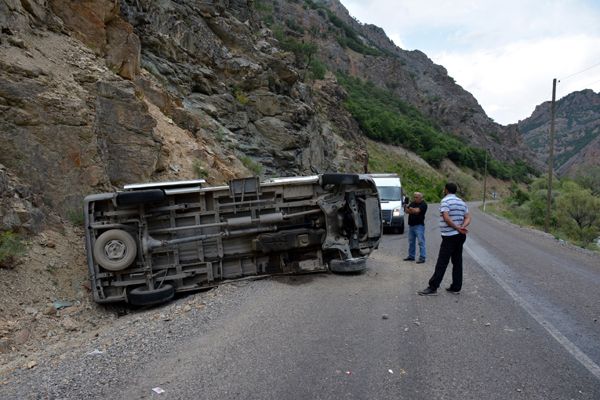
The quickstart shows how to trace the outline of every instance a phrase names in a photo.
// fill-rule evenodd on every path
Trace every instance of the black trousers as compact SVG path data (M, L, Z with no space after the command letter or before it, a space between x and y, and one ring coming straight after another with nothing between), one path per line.
M466 239L466 235L461 234L450 236L442 236L442 240L434 273L429 282L429 287L432 289L437 290L441 283L450 260L452 260L453 267L452 272L452 280L451 289L458 291L462 289L463 268L462 259L463 245Z

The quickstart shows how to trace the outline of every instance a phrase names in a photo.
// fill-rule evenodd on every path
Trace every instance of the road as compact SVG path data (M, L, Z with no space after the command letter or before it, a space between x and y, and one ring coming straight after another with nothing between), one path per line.
M201 332L171 343L170 335L162 335L163 351L148 351L142 363L123 356L124 350L114 351L115 362L98 364L123 376L108 386L101 376L94 376L95 361L89 361L89 372L76 383L79 387L100 388L87 398L246 399L600 399L600 257L557 242L554 238L500 221L472 207L473 219L465 250L465 279L461 295L453 295L442 290L449 284L448 272L438 296L422 297L415 293L425 287L434 265L440 240L437 228L436 206L431 204L426 226L428 259L424 265L401 261L406 255L407 235L386 235L369 262L369 272L356 276L323 274L269 279L246 284L243 299L233 303L213 318L202 321ZM66 387L53 390L57 398L70 398ZM6 390L6 398L18 397L19 389ZM159 396L150 390L158 386L166 391ZM21 390L24 398L40 392Z
M595 369L600 362L600 260L558 244L553 239L497 221L473 209L474 221L466 247L464 292L459 296L443 293L436 297L419 297L415 293L424 286L433 268L439 243L435 215L430 215L427 225L429 259L425 266L401 261L406 248L406 236L387 235L380 248L371 259L369 272L362 276L323 275L275 281L271 291L245 305L236 313L217 322L208 334L185 344L178 353L139 373L135 384L125 392L132 397L145 395L150 382L168 381L169 394L182 397L201 392L205 398L308 399L484 399L600 399L600 374ZM583 354L589 358L583 361L576 359Z

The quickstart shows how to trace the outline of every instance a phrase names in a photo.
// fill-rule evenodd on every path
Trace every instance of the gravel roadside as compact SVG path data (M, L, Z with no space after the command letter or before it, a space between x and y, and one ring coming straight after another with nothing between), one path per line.
M255 295L266 282L262 281L245 281L220 286L216 289L182 298L160 307L138 311L120 318L82 343L80 347L76 345L61 354L45 354L39 359L30 361L31 368L24 367L0 376L0 398L5 400L14 399L76 399L115 398L114 387L125 387L140 365L147 365L161 354L169 353L170 349L192 336L200 335L208 329L211 321L234 310L251 295ZM148 397L153 396L152 388L148 388Z

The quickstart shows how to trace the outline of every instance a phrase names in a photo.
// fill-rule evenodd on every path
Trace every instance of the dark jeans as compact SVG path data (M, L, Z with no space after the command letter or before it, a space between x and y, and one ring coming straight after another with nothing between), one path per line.
M429 287L432 289L437 290L441 283L450 260L452 260L453 267L452 272L452 281L451 288L457 291L461 290L463 273L462 257L463 245L466 239L466 235L460 234L450 236L442 236L442 240L434 273L429 282Z

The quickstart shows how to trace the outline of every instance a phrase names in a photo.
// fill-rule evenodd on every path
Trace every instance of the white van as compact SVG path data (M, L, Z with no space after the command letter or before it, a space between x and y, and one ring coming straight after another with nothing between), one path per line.
M401 234L404 233L404 219L403 192L400 179L396 173L382 173L380 174L370 174L376 185L380 199L383 227L394 231Z

